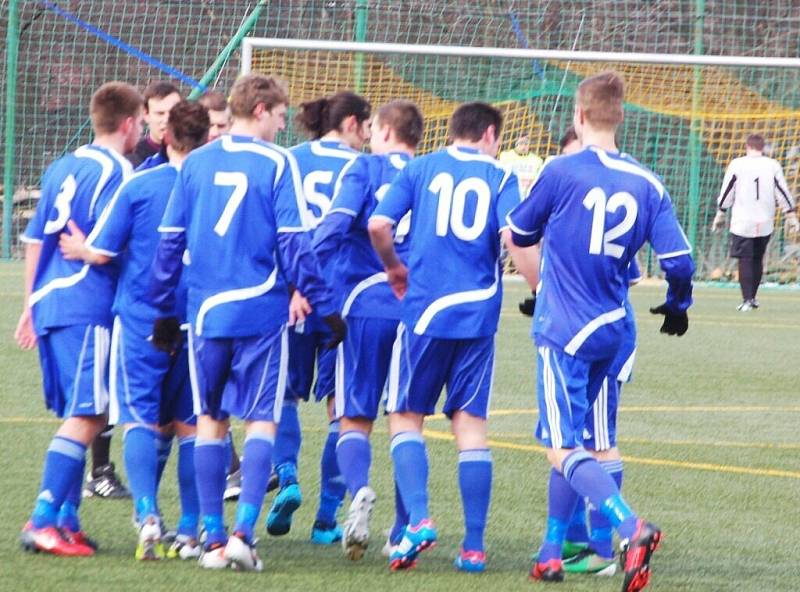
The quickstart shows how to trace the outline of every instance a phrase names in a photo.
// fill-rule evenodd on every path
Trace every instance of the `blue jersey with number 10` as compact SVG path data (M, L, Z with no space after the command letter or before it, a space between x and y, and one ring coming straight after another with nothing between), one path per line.
M667 304L677 310L685 310L691 303L691 248L675 216L669 195L659 179L629 156L605 151L592 146L572 155L556 158L546 165L527 199L517 206L508 218L516 244L536 244L543 236L541 275L532 335L539 343L560 349L569 355L588 360L596 360L613 357L626 332L625 321L630 262L645 241L649 241L665 268L665 260L687 261L675 286L679 290L668 293Z
M371 217L386 219L396 224L412 210L408 261L409 275L408 289L402 303L402 321L414 334L447 339L467 339L490 336L497 331L502 297L499 232L506 227L505 217L519 202L518 180L510 168L472 148L451 146L437 152L412 160L396 178Z

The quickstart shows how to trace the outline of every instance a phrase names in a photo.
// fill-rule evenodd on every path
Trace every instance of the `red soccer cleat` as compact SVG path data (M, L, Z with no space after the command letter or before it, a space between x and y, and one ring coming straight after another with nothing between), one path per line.
M49 553L57 556L80 557L94 556L94 549L85 544L81 544L73 540L56 527L34 528L33 523L27 522L20 535L20 541L24 550L35 553L40 552Z
M622 592L638 592L642 590L648 585L650 577L649 563L653 552L659 547L662 537L661 531L654 525L643 520L639 520L635 534L631 539L622 543L621 548L622 555L621 560L625 573Z
M547 562L542 563L538 562L534 563L529 573L529 579L545 582L562 582L564 579L564 573L561 559L552 559Z

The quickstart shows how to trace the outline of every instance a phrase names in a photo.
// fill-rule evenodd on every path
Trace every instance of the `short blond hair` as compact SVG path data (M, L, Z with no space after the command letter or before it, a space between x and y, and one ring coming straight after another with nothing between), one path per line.
M276 106L282 104L288 105L288 98L287 85L283 80L259 74L248 74L239 78L234 84L230 94L229 105L233 116L246 119L252 118L254 110L259 103L263 103L268 112Z
M606 71L585 79L579 84L576 94L576 103L582 110L588 123L594 127L605 129L615 129L623 120L623 110L625 84L623 79L618 73L611 71Z

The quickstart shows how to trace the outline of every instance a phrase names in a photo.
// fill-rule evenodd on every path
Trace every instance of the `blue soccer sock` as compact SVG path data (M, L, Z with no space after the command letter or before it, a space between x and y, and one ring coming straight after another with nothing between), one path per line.
M206 549L216 544L225 544L227 540L227 535L224 528L223 509L223 498L226 480L226 456L229 452L224 439L205 439L197 437L195 441L194 459L197 490L201 513L207 534Z
M181 508L181 516L177 526L177 533L197 539L200 508L195 475L194 455L195 441L195 436L187 436L178 439L178 453L177 470Z
M74 480L58 513L57 524L59 528L63 528L72 532L79 532L81 528L79 516L79 509L81 501L83 482L83 475L85 468L85 457L80 468L80 476Z
M589 535L586 518L586 506L584 497L578 497L574 513L569 523L566 534L566 540L573 543L589 543Z
M591 533L590 542L590 547L599 555L604 558L609 559L613 558L614 554L613 545L613 526L602 512L592 507L590 514ZM621 491L623 480L623 464L621 460L599 462L605 471L612 477Z
M157 432L156 437L157 464L156 483L156 491L158 492L163 474L171 452L173 439L173 435L168 435Z
M369 473L371 462L371 449L368 434L357 430L351 430L340 435L336 448L337 461L340 468L346 485L351 496L355 496L359 489L369 484Z
M149 517L158 515L157 502L157 472L158 468L157 435L153 428L143 425L137 424L126 430L124 438L124 460L134 504L134 508L137 520L142 521Z
M241 464L242 486L237 508L236 523L234 531L243 534L249 543L253 540L254 530L265 495L270 474L274 443L274 436L260 433L249 433L245 440Z
M593 457L583 449L573 451L562 463L562 471L575 491L580 495L588 498L591 504L603 513L622 538L630 538L635 534L638 518L622 497L619 489L614 480Z
M562 547L578 496L565 477L555 469L551 469L548 485L548 518L547 527L544 539L539 551L538 563L546 563L551 560L560 560L562 556Z
M484 551L484 534L491 497L492 485L492 455L488 448L459 451L459 480L465 523L465 536L462 543L462 549L470 551Z
M391 439L391 452L394 465L395 481L399 488L403 503L409 515L408 524L414 527L421 521L429 518L428 499L428 461L426 447L422 435L418 432L400 432Z
M394 484L395 494L395 521L391 530L389 537L392 544L398 544L403 536L405 529L409 522L409 517L404 505L399 487L396 480Z
M57 526L58 512L76 480L82 480L85 461L86 446L72 439L56 435L52 439L45 456L43 474L40 490L31 518L32 524L36 529Z
M338 440L339 428L339 421L332 421L329 425L328 437L325 442L320 463L321 482L320 497L320 503L316 518L319 522L330 525L336 523L336 513L344 498L346 490L343 477L340 472L336 456L336 444Z
M284 400L274 446L273 461L280 480L280 487L283 488L290 484L297 482L297 464L302 441L302 435L298 412L298 399L292 397Z

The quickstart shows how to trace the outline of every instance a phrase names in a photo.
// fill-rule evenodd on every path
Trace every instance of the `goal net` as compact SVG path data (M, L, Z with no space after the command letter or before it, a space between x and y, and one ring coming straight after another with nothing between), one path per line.
M768 153L782 163L789 186L796 196L800 191L800 60L643 54L603 54L586 52L515 50L267 39L245 39L242 49L242 70L276 75L288 81L292 106L347 88L363 94L376 106L396 98L412 99L421 107L427 123L421 153L442 147L447 141L447 120L460 102L479 100L494 104L505 113L504 150L512 147L517 137L528 135L532 151L542 157L558 153L558 141L572 120L574 90L583 77L612 68L623 75L626 82L626 118L618 137L618 146L663 177L685 230L694 246L699 279L733 280L735 268L727 255L727 233L713 234L710 229L725 168L730 160L743 154L745 136L756 131L766 136ZM784 230L780 213L766 259L764 280L792 284L799 280L800 248ZM640 262L647 275L659 274L656 257L646 249L640 255ZM302 139L291 123L281 143L291 143Z

